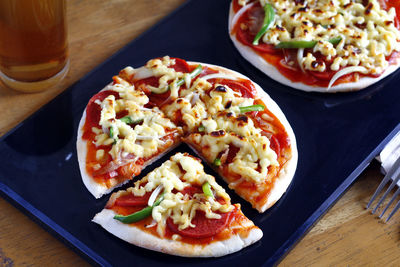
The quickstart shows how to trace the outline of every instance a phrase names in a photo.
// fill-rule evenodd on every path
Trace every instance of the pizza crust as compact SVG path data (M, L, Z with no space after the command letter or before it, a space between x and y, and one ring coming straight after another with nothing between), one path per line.
M340 92L357 91L365 88L377 82L386 77L397 70L400 66L400 60L397 60L396 64L390 65L380 76L376 78L370 77L361 77L359 81L351 83L344 83L332 86L331 88L307 85L299 82L294 82L290 80L280 73L277 68L266 61L261 57L251 48L242 44L236 37L236 35L231 34L233 25L232 21L235 13L234 14L232 2L230 6L229 17L229 34L232 41L235 46L241 55L248 61L253 65L272 79L280 83L293 88L309 92L316 92L331 93Z
M228 75L234 78L239 78L246 79L251 81L255 87L257 91L257 95L265 104L269 111L271 111L279 120L284 127L286 131L291 142L291 146L292 156L285 164L281 169L270 192L268 200L263 206L257 209L261 213L276 203L286 191L290 183L294 176L297 165L298 158L298 154L296 140L294 133L291 127L284 114L274 100L256 83L252 81L247 77L242 74L232 70L223 67L210 64L195 62L187 62L190 64L201 64L208 67L216 69L221 73ZM201 155L191 146L190 146L195 153L200 157L207 162L202 155ZM220 172L219 174L225 181L226 179ZM215 170L218 171L214 166L210 166Z
M176 240L163 239L143 231L133 225L125 224L113 219L116 214L113 210L107 209L103 209L100 213L96 214L92 221L100 225L109 232L125 241L140 247L160 252L183 257L218 257L239 251L243 248L252 244L262 238L262 231L258 228L254 228L245 236L235 235L226 240L213 242L210 244L204 245L184 243Z
M86 107L78 127L77 144L76 142L77 150L78 162L82 180L84 184L90 193L96 198L100 198L101 196L110 192L114 189L112 188L107 188L104 184L99 184L94 180L92 178L89 174L86 169L87 142L82 139L83 131L83 127L86 120Z

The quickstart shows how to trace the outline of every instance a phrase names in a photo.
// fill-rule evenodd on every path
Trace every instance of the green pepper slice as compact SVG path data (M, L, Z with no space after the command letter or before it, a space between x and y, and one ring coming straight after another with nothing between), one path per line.
M329 42L333 44L335 46L339 44L342 39L342 37L338 36L340 37L337 37L329 39Z
M208 197L212 197L213 198L214 196L211 189L211 184L210 186L209 182L205 182L202 186L202 188L204 195Z
M143 122L143 119L135 120L137 121L131 120L133 119L129 116L126 116L120 119L120 120L125 123L128 124L137 124Z
M149 206L139 211L126 216L120 215L115 215L113 218L122 222L123 223L127 224L137 222L146 218L150 216L154 207L159 205L164 198L164 193L163 192L157 199L152 206Z
M109 133L110 138L114 139L113 145L114 144L118 143L117 142L118 136L115 136L114 129L115 128L111 127L110 126Z
M221 160L218 158L216 158L213 163L215 166L220 166L221 164Z
M190 78L192 79L199 75L201 73L202 69L202 65L199 64L189 75ZM185 81L185 80L183 77L182 79L178 80L176 84L177 86L181 86Z
M263 7L265 15L262 28L260 30L256 35L252 43L254 45L258 45L261 38L267 31L269 29L273 22L275 17L275 12L273 8L270 4L267 4Z
M189 77L192 79L199 75L201 73L202 69L202 65L200 63L190 74L189 72ZM166 87L165 90L160 91L162 92L152 92L156 94L161 94L166 92L170 90L170 85ZM185 81L185 79L183 78L181 79L179 79L176 83L177 86L181 86Z
M198 128L199 133L200 132L204 132L205 131L205 127L202 125L201 124Z
M132 124L134 122L130 116L126 116L120 119L120 120L125 123L128 124Z
M241 113L245 113L253 111L262 111L266 108L262 105L253 105L249 106L239 107Z
M281 42L277 45L274 47L278 49L283 48L287 49L306 48L313 48L317 43L317 41L289 41L285 42ZM343 39L340 37L337 37L327 40L334 45L336 45Z

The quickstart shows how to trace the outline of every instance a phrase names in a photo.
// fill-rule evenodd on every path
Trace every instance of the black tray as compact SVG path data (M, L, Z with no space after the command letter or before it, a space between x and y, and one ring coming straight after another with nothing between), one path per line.
M398 72L365 90L356 93L332 94L306 93L289 88L269 79L240 56L231 43L227 30L229 0L193 0L188 3L134 41L41 109L0 140L0 191L2 195L37 221L45 228L60 238L94 263L105 265L129 265L154 266L162 264L169 265L240 265L245 264L270 265L278 261L308 229L350 185L400 127L400 94L398 86L399 76ZM299 160L295 177L287 192L275 206L263 214L259 214L229 190L234 200L242 203L243 211L265 232L262 240L240 252L220 258L196 259L169 256L136 247L116 238L91 221L92 217L104 207L108 196L96 201L81 182L75 147L77 127L85 106L90 97L110 82L112 76L127 65L138 67L144 65L148 59L165 55L180 57L189 60L217 64L240 72L257 82L282 108L293 128L298 142ZM146 170L140 177L162 163L161 159ZM190 151L185 145L173 151Z

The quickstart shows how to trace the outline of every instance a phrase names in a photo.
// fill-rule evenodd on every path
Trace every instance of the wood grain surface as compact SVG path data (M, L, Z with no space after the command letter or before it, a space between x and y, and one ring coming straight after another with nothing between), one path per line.
M68 0L68 17L71 69L65 80L55 88L42 93L26 94L15 92L0 85L0 136L5 133L61 92L115 52L179 6L185 0L115 0L111 1L103 0ZM359 266L363 265L400 266L400 235L399 228L400 216L395 216L389 223L384 224L364 208L382 178L378 163L373 163L349 190L280 263L281 266ZM51 265L70 266L85 266L90 265L77 254L55 238L3 199L0 197L0 266L47 266Z

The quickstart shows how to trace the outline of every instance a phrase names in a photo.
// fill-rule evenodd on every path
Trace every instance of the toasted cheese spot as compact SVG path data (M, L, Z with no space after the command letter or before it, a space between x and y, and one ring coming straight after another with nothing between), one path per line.
M159 167L154 170L142 179L136 182L134 187L128 188L126 193L119 191L118 196L130 193L138 196L142 196L147 192L151 192L161 184L163 187L164 200L159 205L153 208L152 215L153 219L157 222L157 231L162 237L165 232L166 222L167 218L171 217L173 221L181 230L190 227L196 227L192 222L197 210L203 211L206 217L212 219L219 219L220 215L216 212L226 213L234 209L230 202L230 198L223 188L216 183L214 177L205 173L202 165L198 159L192 157L187 154L177 153ZM186 187L193 185L201 187L206 181L210 184L216 196L223 198L225 203L222 204L212 198L204 196L203 192L195 193L193 196L185 195L180 192Z
M228 112L222 112L217 115L208 118L201 123L205 128L206 133L209 133L220 130L220 131L233 132L239 135L244 136L248 136L262 133L260 129L255 127L254 122L245 115L241 114L236 116L232 115Z
M242 97L241 93L235 91L225 85L216 84L209 94L204 97L204 101L206 104L207 110L209 114L216 114L221 111L228 109L233 111L240 114L239 106L248 106L254 104L254 99L250 98L246 98Z
M326 0L320 1L315 0L305 1L279 0L259 0L262 6L270 3L275 11L275 22L262 38L262 42L274 45L288 41L318 41L311 52L304 53L303 59L297 61L303 69L322 72L329 68L334 71L351 66L361 66L367 68L367 73L376 75L382 73L389 65L388 58L394 51L400 51L400 32L395 25L396 11L393 7L386 11L380 5L380 0L371 0L367 1L359 0L335 0L330 1ZM315 59L317 53L325 57L327 62L334 61L330 66ZM338 45L331 44L328 40L338 37L343 38ZM243 6L250 3L247 1L238 1Z

